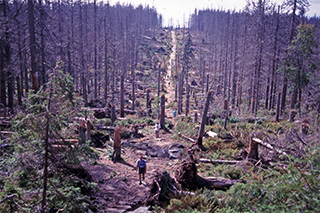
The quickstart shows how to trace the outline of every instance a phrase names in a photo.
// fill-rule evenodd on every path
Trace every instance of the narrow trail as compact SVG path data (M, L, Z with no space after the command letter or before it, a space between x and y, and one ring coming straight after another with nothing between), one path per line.
M89 170L92 175L94 180L98 185L98 190L96 193L96 201L100 204L100 208L105 212L129 212L139 206L143 206L144 202L149 194L150 189L154 176L159 172L167 171L173 175L179 164L179 159L170 159L166 157L159 156L163 151L168 149L171 145L181 141L176 141L171 138L171 133L163 131L160 132L160 138L155 138L153 127L149 127L148 133L144 138L136 139L135 138L122 141L123 143L121 156L123 160L122 162L115 163L110 160L108 149L99 149L100 153L100 157L96 165L87 164L85 165ZM167 91L166 96L167 101L166 106L174 102L175 91L171 81L172 77L172 71L175 62L176 48L176 39L175 32L171 30L172 42L173 46L165 79L165 83ZM142 181L142 185L139 185L138 175L135 169L137 159L141 155L147 156L147 172L144 180ZM166 120L170 120L174 124L173 113L174 109L166 107Z

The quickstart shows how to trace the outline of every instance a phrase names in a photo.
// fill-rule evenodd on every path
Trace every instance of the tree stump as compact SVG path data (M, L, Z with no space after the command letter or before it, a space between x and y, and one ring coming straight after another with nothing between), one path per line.
M291 109L289 114L289 118L288 121L290 122L294 122L294 119L297 114L297 111L293 109Z
M257 160L259 159L258 144L259 143L256 143L253 139L253 137L251 137L250 145L249 150L247 157L247 159L252 160Z
M79 127L79 143L80 145L85 143L86 141L86 133L85 135L86 129L86 124L84 120L82 120Z
M225 190L229 188L233 185L238 182L240 183L244 181L240 180L236 180L238 179L233 180L229 179L215 177L205 178L202 177L197 174L197 169L195 161L194 162L191 157L191 160L183 162L176 172L175 177L177 181L181 186L183 189L187 189L194 190L201 188L214 189L221 190Z
M113 160L114 162L122 160L121 159L121 130L120 126L118 126L115 128L114 135L114 145Z
M115 105L112 105L111 108L111 119L112 125L116 119Z
M90 140L91 138L91 132L92 124L90 120L87 120L87 124L86 125L87 129L86 140Z

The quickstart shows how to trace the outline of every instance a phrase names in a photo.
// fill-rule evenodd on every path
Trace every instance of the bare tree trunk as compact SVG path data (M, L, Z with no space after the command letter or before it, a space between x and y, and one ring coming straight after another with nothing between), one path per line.
M224 125L224 129L227 129L228 113L228 99L226 99L225 98L223 107L225 115Z
M206 81L206 93L208 93L209 89L209 74L207 74L206 78L207 76Z
M83 121L81 121L79 128L79 145L84 144L86 141L86 133L85 135L86 129L86 123Z
M186 87L187 88L186 95L186 108L185 115L188 116L189 110L189 106L190 92L190 86L188 83Z
M258 144L259 143L256 143L253 139L253 137L251 137L249 151L247 157L250 160L257 160L259 159Z
M98 78L97 73L98 75L97 66L97 34L97 11L96 0L94 0L94 95L95 99L97 99L98 93L98 85L97 80Z
M160 86L161 72L161 64L160 62L158 69L158 77L157 81L158 79L157 92L157 96L159 100L160 98ZM159 105L159 102L158 103Z
M180 74L179 82L179 86L178 101L178 114L181 114L182 113L182 109L183 93L183 83L184 85L183 80L184 80L183 77L184 79L183 74L183 70Z
M36 51L36 41L35 34L34 15L34 9L33 0L28 0L28 16L29 28L28 26L29 32L29 40L31 67L32 85L32 89L37 90L39 89L38 80L37 64Z
M148 112L150 98L150 91L151 90L147 89L146 94L146 109Z
M281 105L280 104L281 98L281 94L282 93L278 92L277 106L276 113L276 121L279 122L280 110Z
M265 105L265 109L268 109L269 101L269 91L270 93L269 89L270 77L268 77L267 81L266 94Z
M83 29L82 22L82 5L81 0L79 2L79 10L80 28L80 45L81 63L81 79L82 93L85 104L89 103L88 102L87 95L86 83L85 70L86 65L85 67L84 49Z
M113 161L120 161L121 159L121 129L118 125L115 129L114 134L114 146Z
M132 104L131 109L134 110L135 108L135 71L133 66L132 69Z
M44 39L45 21L44 10L42 7L42 0L39 0L40 14L40 51L41 55L40 66L41 69L39 71L40 75L39 80L40 84L45 86L46 80L46 70L45 51L45 37ZM60 19L59 17L59 25L60 38L62 38ZM59 3L59 15L60 17L60 1ZM61 47L59 48L62 48L62 42L60 43Z
M287 74L287 70L286 72L287 66L287 62L284 63L286 63L285 68L283 83L282 91L282 95L281 108L280 113L282 114L285 108L286 99L288 83ZM291 25L289 41L289 45L290 45L292 40L293 40L295 28L296 13L297 5L297 0L294 0L293 5L292 17L291 21ZM287 51L286 49L286 54L288 54Z
M105 81L104 98L107 103L108 93L108 84L109 86L108 69L109 64L108 55L108 36L107 19L107 15L105 15L104 20L104 33L105 31L104 37L105 35L104 42L104 64L105 68L104 72L105 76L104 75ZM107 13L104 14L108 14L109 3L107 6Z
M120 117L122 117L123 119L124 115L124 74L121 75L120 90Z
M271 81L270 90L269 106L269 110L271 110L273 107L273 105L275 97L275 83L276 79L275 78L276 66L277 52L278 38L279 24L279 20L280 6L278 6L277 18L276 23L276 27L274 37L275 37L273 51L272 69Z
M200 128L198 134L197 144L201 150L204 150L203 143L202 145L202 140L204 132L206 122L207 118L207 114L209 107L210 102L212 93L212 91L209 91L207 95L207 97L204 107L202 117Z
M111 108L111 120L112 124L115 122L116 118L115 105L112 105Z
M165 129L165 95L163 95L161 96L160 107L160 125L161 129Z

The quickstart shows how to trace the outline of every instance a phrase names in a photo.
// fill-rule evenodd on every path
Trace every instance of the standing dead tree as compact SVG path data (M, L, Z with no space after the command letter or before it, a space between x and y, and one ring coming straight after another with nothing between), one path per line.
M160 105L160 123L161 129L165 129L165 95L163 95L161 96Z
M209 91L207 95L207 98L204 106L204 110L203 110L201 123L200 128L198 134L197 144L201 150L204 150L204 147L202 143L202 139L204 132L206 122L207 118L207 114L209 107L211 97L212 93L212 91Z

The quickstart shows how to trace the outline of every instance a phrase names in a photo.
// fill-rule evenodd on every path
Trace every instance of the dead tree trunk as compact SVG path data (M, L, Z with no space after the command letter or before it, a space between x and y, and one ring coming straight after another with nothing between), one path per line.
M276 121L279 122L280 110L280 106L281 108L280 104L281 98L281 92L278 92L277 106L276 113Z
M85 135L86 129L86 125L84 121L82 121L79 128L79 145L84 144L86 141L86 133Z
M91 129L92 125L90 121L91 120L87 120L86 127L87 129L86 140L90 140L91 138Z
M250 143L249 151L248 154L247 159L252 160L257 160L259 159L258 144L255 140L254 141L252 136Z
M146 108L148 112L149 104L150 94L150 90L148 89L147 88L146 97Z
M189 111L189 107L190 93L190 85L185 86L187 87L186 100L186 110L185 115L188 116Z
M160 62L158 69L158 79L157 92L158 100L160 97L160 87L161 73L161 64ZM159 104L159 103L160 102L156 103Z
M112 105L111 108L111 119L112 125L116 119L115 109L115 105Z
M228 101L226 98L224 101L224 107L223 105L224 109L225 116L224 125L224 129L227 129L228 113Z
M122 73L121 77L120 88L120 117L122 117L123 119L124 115L124 76Z
M207 118L207 114L209 107L211 97L212 93L212 91L209 91L207 95L207 98L205 103L203 112L202 117L201 124L198 134L197 144L201 150L205 150L204 149L202 142L202 139L204 132L206 122Z
M165 129L165 95L163 95L161 96L160 107L160 123L161 129Z
M135 71L133 66L132 69L132 104L131 109L134 110L135 110Z
M114 145L113 160L114 162L122 160L121 159L121 133L120 135L121 131L120 126L118 126L115 128L114 137Z

